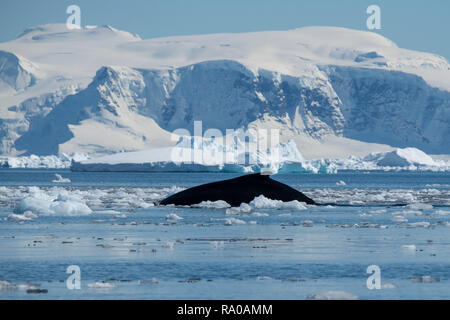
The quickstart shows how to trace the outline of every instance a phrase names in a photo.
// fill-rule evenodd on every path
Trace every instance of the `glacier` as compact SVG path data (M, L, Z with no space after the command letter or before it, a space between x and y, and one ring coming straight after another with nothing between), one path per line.
M381 153L412 147L430 154L450 154L450 66L446 59L437 55L400 48L392 41L375 33L334 27L310 27L281 31L183 36L147 39L107 26L91 26L69 31L65 25L49 24L29 28L15 40L0 43L0 120L0 154L7 157L28 156L57 156L61 154L83 153L96 157L115 153L174 147L170 132L180 128L192 130L194 120L202 121L205 128L230 129L275 128L280 130L282 144L293 140L305 159L341 159L353 155L359 159L370 153Z
M194 171L201 172L225 172L248 173L264 172L279 173L336 173L340 170L361 170L368 171L372 170L395 171L401 170L420 171L450 171L450 161L440 160L435 160L421 150L414 148L397 149L390 152L372 153L362 157L351 156L345 159L333 159L327 158L307 160L302 156L293 140L284 143L280 143L265 150L258 149L255 142L245 142L239 139L229 139L233 142L228 145L220 142L229 141L225 139L220 141L216 138L182 137L174 147L160 148L143 151L131 152L124 152L106 156L79 161L72 161L71 170L76 171L137 171L160 172Z
M259 149L255 141L246 142L239 139L229 139L207 138L182 136L174 147L157 148L143 151L123 152L82 161L72 161L71 171L137 171L160 172L189 172L193 171L200 172L226 172L249 173L260 172L283 173L335 173L333 164L326 166L320 161L312 162L304 160L292 139L285 143L280 143L264 150ZM232 142L228 144L220 143L224 140Z

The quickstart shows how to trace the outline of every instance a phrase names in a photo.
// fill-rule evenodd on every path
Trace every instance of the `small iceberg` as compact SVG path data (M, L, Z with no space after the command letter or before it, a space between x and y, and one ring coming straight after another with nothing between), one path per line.
M64 178L59 174L55 174L56 178L56 179L51 181L54 183L69 183L72 181L68 178Z
M178 221L183 219L183 218L174 213L169 213L171 214L166 215L165 219L169 222L174 223Z

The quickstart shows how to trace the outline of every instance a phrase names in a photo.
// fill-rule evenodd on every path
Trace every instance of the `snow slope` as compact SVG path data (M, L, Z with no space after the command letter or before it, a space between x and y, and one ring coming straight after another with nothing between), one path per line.
M450 154L450 65L440 56L398 48L393 42L375 33L332 27L310 27L284 31L170 37L143 40L138 36L106 26L90 26L77 30L69 30L63 25L43 25L28 29L15 40L0 44L0 153L9 155L26 154L46 155L79 152L96 155L173 146L169 133L178 127L192 130L193 120L203 120L203 129L276 128L281 130L281 141L294 140L302 153L307 158L347 156L352 153L361 156L370 152L391 151L396 147L417 147L428 153Z

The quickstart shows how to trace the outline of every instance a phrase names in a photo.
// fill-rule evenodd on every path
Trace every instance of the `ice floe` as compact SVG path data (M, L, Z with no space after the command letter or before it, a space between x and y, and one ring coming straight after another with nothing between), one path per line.
M173 223L183 219L183 218L174 213L169 213L171 214L166 215L165 219L169 222L172 222Z
M418 277L415 277L410 280L414 283L432 283L439 282L440 280L440 278L434 278L428 275L424 276Z
M262 195L260 195L250 202L249 205L257 209L280 209L301 210L305 210L308 208L306 204L302 202L295 200L287 202L284 202L279 200L275 200L269 199L265 197Z
M116 288L117 287L116 284L115 284L111 282L93 282L95 283L90 283L88 284L88 288L92 289L101 290L111 290Z
M69 183L72 181L68 178L64 178L59 174L55 174L56 179L51 181L54 183Z
M358 296L355 295L344 291L335 291L331 290L331 291L322 292L317 294L307 295L306 298L312 300L357 300Z
M231 217L232 218L227 218L226 217L225 222L224 224L228 226L235 225L247 224L246 223L246 221L239 219Z
M232 206L226 202L222 200L215 201L211 201L207 200L209 201L202 201L201 203L192 205L192 207L201 208L221 209L228 208Z

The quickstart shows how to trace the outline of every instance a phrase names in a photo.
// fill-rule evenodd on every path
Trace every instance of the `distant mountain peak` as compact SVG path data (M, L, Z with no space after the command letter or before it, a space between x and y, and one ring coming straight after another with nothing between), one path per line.
M99 37L104 37L108 39L112 36L125 40L142 40L139 36L128 32L119 30L108 25L97 26L91 25L84 26L79 29L68 29L66 24L46 24L32 27L23 30L25 31L16 38L19 40L47 41L76 40L81 37L85 39L93 38L93 40Z

